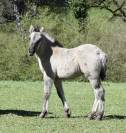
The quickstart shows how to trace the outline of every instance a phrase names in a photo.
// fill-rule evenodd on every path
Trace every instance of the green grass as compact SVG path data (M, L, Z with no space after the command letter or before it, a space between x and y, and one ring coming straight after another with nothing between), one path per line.
M122 133L126 132L126 83L104 83L104 87L106 88L106 106L105 117L103 121L96 121L88 120L87 115L91 110L93 99L93 92L88 83L78 82L64 82L64 88L66 96L71 108L72 112L72 117L68 119L64 118L64 114L62 105L60 100L57 95L54 86L52 89L52 94L49 103L49 111L50 113L46 119L42 119L38 117L41 110L43 90L43 82L38 81L34 82L26 81L22 82L22 81L18 82L14 81L0 81L0 133L40 133L38 132L45 133L53 133L51 132L60 133L113 133L111 132L118 133Z

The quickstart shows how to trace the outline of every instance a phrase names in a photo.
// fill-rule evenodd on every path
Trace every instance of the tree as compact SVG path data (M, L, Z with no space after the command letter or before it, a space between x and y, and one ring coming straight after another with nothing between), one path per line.
M83 18L84 20L88 15L88 11L92 8L97 8L104 9L108 11L112 14L112 18L116 17L120 17L122 20L126 21L126 0L78 0L80 1L76 1L75 3L72 3L73 8L74 12L76 18L81 19Z

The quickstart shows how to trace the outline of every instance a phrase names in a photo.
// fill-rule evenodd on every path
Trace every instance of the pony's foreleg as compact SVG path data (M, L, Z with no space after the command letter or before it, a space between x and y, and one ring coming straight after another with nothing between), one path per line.
M45 79L44 80L44 96L43 107L42 111L40 115L40 117L44 118L48 113L48 102L50 95L53 81L51 78L47 78Z
M65 94L64 96L64 91L62 85L62 81L60 79L56 79L54 82L57 92L58 95L62 102L64 107L65 115L66 117L70 117L71 113L68 105L66 101Z
M104 99L105 95L105 91L101 84L99 80L93 79L91 80L90 81L90 82L94 90L95 99L94 102L92 109L92 112L89 117L91 118L89 119L94 119L101 120L103 116L104 112L104 107L105 97Z

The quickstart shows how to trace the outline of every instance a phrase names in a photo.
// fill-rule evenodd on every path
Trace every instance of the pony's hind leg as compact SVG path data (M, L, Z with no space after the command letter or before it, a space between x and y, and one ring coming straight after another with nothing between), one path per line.
M56 79L54 82L57 92L57 93L63 104L65 113L65 117L70 117L71 113L68 105L66 101L66 100L63 89L62 85L62 81L60 79Z
M47 78L45 79L44 80L44 96L43 107L42 111L40 115L41 118L44 118L48 113L48 102L50 95L53 81L51 78Z
M94 89L94 93L95 97L94 104L93 105L91 114L89 116L90 119L94 119L101 120L103 117L104 111L104 107L105 97L104 99L105 95L105 91L101 84L100 80L96 79L91 79L89 80L91 84L93 89Z

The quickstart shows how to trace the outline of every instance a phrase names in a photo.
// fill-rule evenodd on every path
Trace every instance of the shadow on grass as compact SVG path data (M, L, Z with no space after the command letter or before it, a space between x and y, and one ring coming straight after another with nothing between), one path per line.
M103 118L103 120L113 120L111 119L120 120L125 120L126 118L126 116L122 115L118 115L112 114L114 115L105 115ZM84 118L88 118L88 116L83 116Z
M2 115L13 114L18 116L29 117L35 117L39 116L41 112L33 111L19 110L9 109L5 109L7 110L0 110L0 117ZM48 112L49 115L46 117L44 118L48 119L59 118L65 118L65 115L64 117L62 116L57 116L50 112ZM81 116L73 116L69 117L74 119L75 118L85 118L88 116L84 116L80 115ZM55 115L53 116L51 115L50 117L50 113L51 114Z
M28 117L29 115L29 117L33 116L37 116L42 112L33 111L19 110L13 110L9 109L7 110L0 110L0 115L11 114L18 115L19 116ZM49 114L53 114L51 113L49 112Z
M126 118L126 116L122 115L107 115L103 117L103 120L113 120L111 119L120 120L125 120ZM88 116L71 116L71 118L88 118Z
M107 115L103 118L106 120L113 119L117 119L115 120L119 119L118 120L124 119L122 120L126 119L126 116L122 115Z
M5 110L0 110L0 116L3 115L11 114L24 117L38 117L39 116L41 112L33 111L19 110L7 109ZM49 112L47 113L50 114L46 117L44 118L47 119L60 118L62 117L56 116L49 116L49 115L54 113Z

